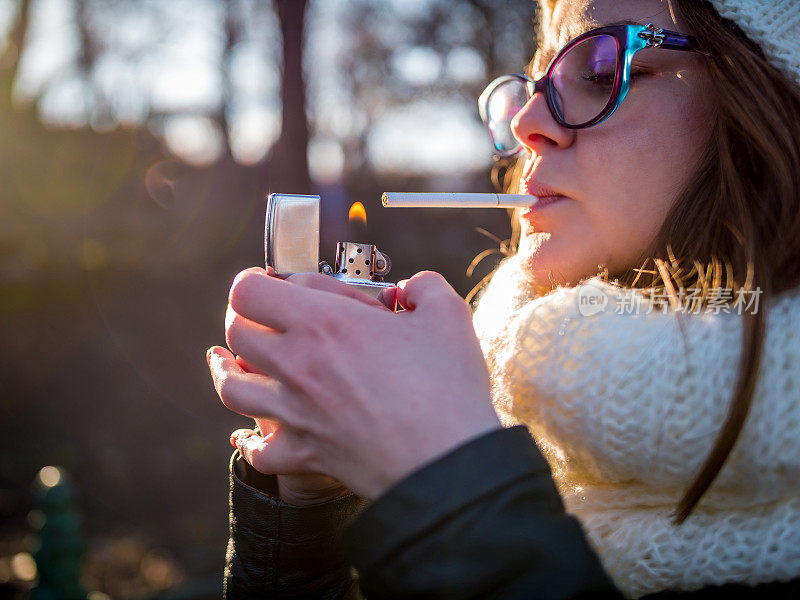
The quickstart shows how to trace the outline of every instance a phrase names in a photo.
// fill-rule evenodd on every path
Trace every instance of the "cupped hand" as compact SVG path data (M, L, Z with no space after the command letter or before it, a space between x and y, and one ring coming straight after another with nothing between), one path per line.
M324 502L349 494L350 490L330 476L317 473L272 473L267 465L261 465L262 458L267 455L264 451L280 426L277 422L267 419L255 419L257 430L240 429L231 434L231 442L240 452L245 460L258 470L277 476L278 492L282 500L294 506L304 506ZM382 291L378 299L373 298L354 288L343 284L328 276L308 273L299 273L286 277L288 281L305 287L327 291L349 297L371 306L387 310L396 304L395 288L388 288ZM226 360L234 359L236 364L245 372L269 375L240 357L235 357L223 348L219 348L220 354L226 356ZM266 273L271 276L278 276L273 268L267 267ZM234 364L229 363L230 367L236 371Z
M260 471L274 473L326 473L364 497L374 498L417 468L470 439L501 426L489 399L488 371L472 326L470 309L440 275L425 271L398 285L397 301L408 310L395 314L376 302L366 302L342 289L321 289L280 280L255 267L239 273L231 289L225 334L230 349L260 372L244 372L221 347L209 350L209 362L218 394L228 408L244 415L281 424L273 433L242 448L247 461Z
M270 464L264 464L263 458L269 455L265 451L274 438L280 427L279 423L270 419L255 418L257 430L241 429L233 432L231 436L231 444L239 450L243 458L256 469L267 474L276 475L279 495L284 501L295 506L305 506L323 502L349 494L350 490L332 477L318 473L300 472L274 472ZM393 288L386 289L375 299L330 277L317 274L299 273L290 276L286 279L296 285L327 291L349 297L374 307L388 310L396 304L395 292ZM217 347L217 357L213 359L222 363L224 370L240 375L244 373L251 373L269 377L268 373L264 372L240 357L235 356L226 349ZM265 274L278 277L274 269L267 267ZM207 358L212 361L212 355L208 353Z
M266 419L255 419L257 430L241 429L232 432L230 440L232 445L239 450L245 461L258 470L267 474L276 475L279 498L294 506L305 506L328 501L351 493L347 488L330 476L316 473L273 473L267 468L262 467L259 459L267 454L260 451L267 446L280 427L279 423ZM236 357L224 348L218 348L221 360L228 361L228 367L234 371L241 370L246 373L259 373L266 375L240 357Z

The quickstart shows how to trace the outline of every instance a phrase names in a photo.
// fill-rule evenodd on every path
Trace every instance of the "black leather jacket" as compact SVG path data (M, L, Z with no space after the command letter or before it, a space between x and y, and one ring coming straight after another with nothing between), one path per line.
M248 598L314 598L335 600L422 598L461 599L473 598L578 599L621 599L587 542L579 523L565 512L547 465L524 425L492 432L471 441L417 470L370 504L354 495L307 507L293 507L278 499L276 478L256 472L235 452L231 460L230 487L230 534L224 580L224 597L228 600ZM800 580L751 588L732 585L687 593L661 592L648 599L800 599Z

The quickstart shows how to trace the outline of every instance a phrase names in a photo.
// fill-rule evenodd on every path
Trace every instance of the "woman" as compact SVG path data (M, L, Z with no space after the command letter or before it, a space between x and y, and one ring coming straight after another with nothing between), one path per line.
M482 95L482 110L500 155L520 156L509 170L512 190L540 197L516 217L521 237L517 254L501 267L478 305L474 331L467 306L434 274L422 273L398 286L397 299L410 310L396 315L318 276L281 281L255 268L241 273L232 286L226 332L231 353L217 346L208 354L215 384L225 406L256 419L265 438L251 431L235 432L232 478L232 533L226 582L228 594L298 595L359 593L347 569L348 560L358 567L367 597L434 595L446 597L639 597L672 591L711 596L788 597L800 590L800 446L800 381L794 374L800 349L794 333L800 313L800 51L794 45L800 10L794 2L596 0L542 3L541 46L527 76L500 78ZM343 556L338 533L362 507L359 497L374 501L348 528L349 556ZM378 377L359 368L373 355L394 367ZM527 435L528 428L548 460L555 484Z

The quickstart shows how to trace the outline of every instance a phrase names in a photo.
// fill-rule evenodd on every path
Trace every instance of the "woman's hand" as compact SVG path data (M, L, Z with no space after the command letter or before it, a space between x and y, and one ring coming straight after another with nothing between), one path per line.
M332 477L316 473L283 474L279 473L267 473L276 475L280 498L291 505L298 506L305 506L328 501L349 494L350 490ZM290 276L286 279L297 285L338 293L358 300L368 305L389 310L383 303L360 292L349 286L342 285L331 277L303 273ZM257 430L241 429L231 433L231 445L243 448L267 444L280 427L277 422L266 419L255 419ZM228 360L233 359L238 367L247 373L258 373L269 376L240 357L236 357L223 348L219 348L220 353ZM393 307L395 303L394 290L385 290L384 296L387 304ZM277 276L273 268L267 267L267 275ZM232 370L237 368L230 362Z
M279 497L286 502L295 506L304 506L323 502L344 496L350 493L348 489L330 476L314 473L285 474L275 473L267 473L277 475L278 491ZM256 419L257 431L246 429L240 429L233 432L230 439L231 443L235 448L249 446L267 444L280 427L277 422L266 419ZM240 357L235 357L225 349L220 348L220 353L226 356L224 360L234 360L236 367L231 363L231 368L235 370L237 365L244 373L260 373L266 375Z
M303 473L299 474L277 474L278 490L279 497L289 504L296 506L305 506L324 502L344 496L350 493L348 489L332 477L325 475L313 473ZM269 440L279 427L277 423L266 421L259 425L259 432L246 429L241 429L233 432L231 436L231 443L234 447L241 448L268 444ZM269 423L270 429L265 429L264 423Z
M398 285L397 299L407 310L398 314L349 296L357 291L331 280L339 290L313 289L269 276L265 271L255 268L241 272L232 285L226 328L228 347L261 373L245 373L221 347L209 350L209 362L218 394L229 409L252 417L279 422L281 427L264 438L246 435L238 446L246 460L262 473L327 473L364 497L372 499L415 469L459 445L501 425L490 403L487 368L472 326L470 308L437 273L423 272Z

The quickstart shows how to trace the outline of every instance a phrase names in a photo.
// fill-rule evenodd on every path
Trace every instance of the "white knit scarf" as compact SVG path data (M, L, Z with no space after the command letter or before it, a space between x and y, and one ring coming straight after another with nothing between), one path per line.
M768 306L766 340L753 404L743 432L715 483L686 522L674 527L669 516L708 453L724 419L735 384L741 350L742 317L737 314L680 313L657 308L651 312L626 310L632 293L595 279L585 286L559 288L545 296L535 297L515 257L502 265L479 304L474 321L492 375L493 401L505 425L525 423L549 462L567 510L581 521L590 541L616 585L631 599L663 590L692 590L731 582L753 585L761 582L790 580L800 576L800 289L777 295ZM590 295L609 298L606 307L590 317L578 305L589 289Z

